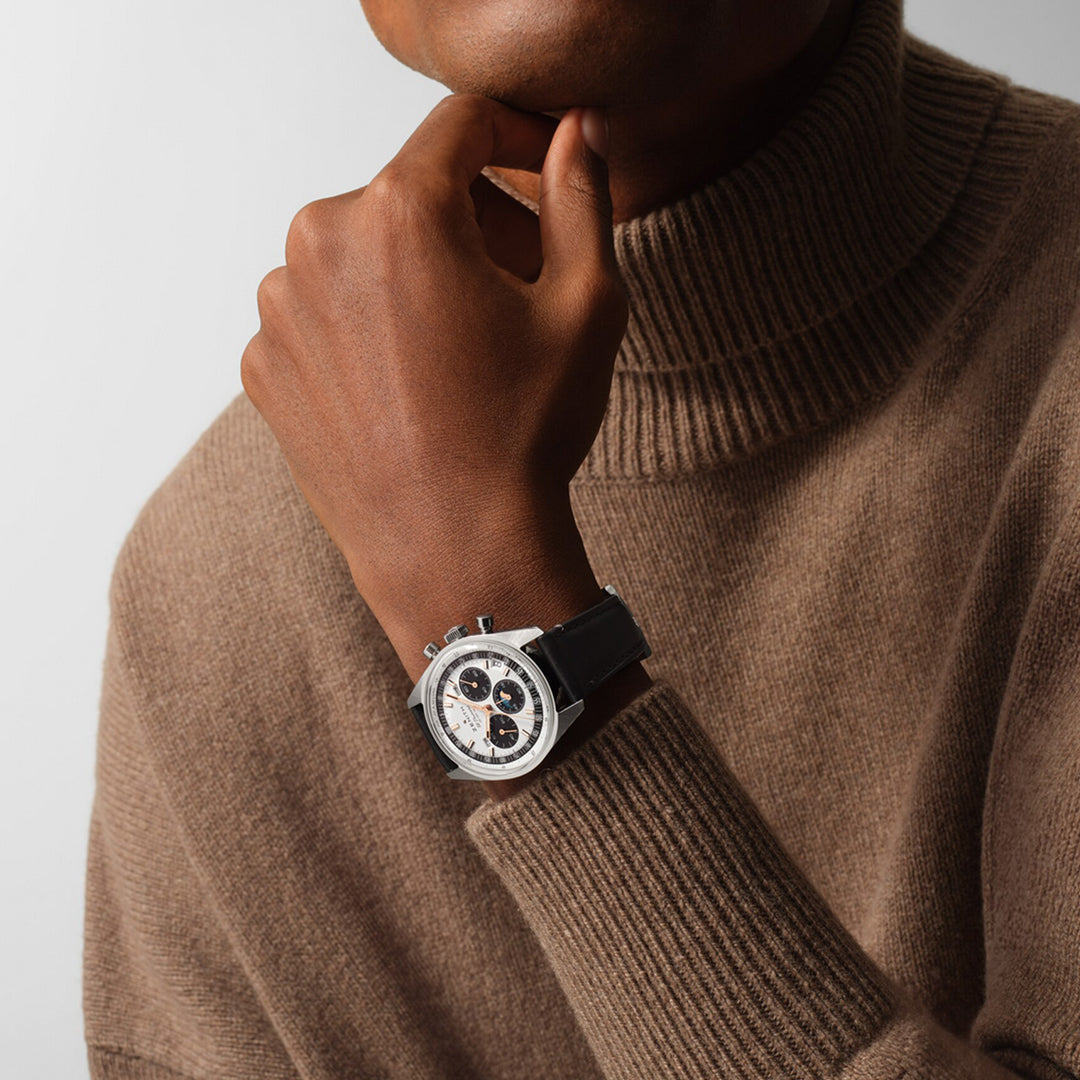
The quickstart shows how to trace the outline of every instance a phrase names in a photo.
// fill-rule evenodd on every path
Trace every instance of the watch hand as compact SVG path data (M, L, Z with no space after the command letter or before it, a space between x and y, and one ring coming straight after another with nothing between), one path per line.
M454 700L462 703L473 709L481 709L487 711L491 710L492 706L487 704L481 705L456 696L447 692L446 695Z

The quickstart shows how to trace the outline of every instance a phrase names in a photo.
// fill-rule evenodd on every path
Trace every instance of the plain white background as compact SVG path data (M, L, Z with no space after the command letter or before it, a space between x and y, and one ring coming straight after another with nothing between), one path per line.
M0 370L0 447L5 515L0 540L0 658L2 884L0 888L0 1034L5 1074L31 1080L86 1076L80 997L84 869L109 578L115 555L140 506L232 396L240 391L238 358L257 327L255 290L263 274L283 261L283 239L293 213L306 202L363 185L386 162L445 90L392 60L374 40L356 0L193 0L182 3L61 0L52 4L7 4L0 53ZM1075 48L1080 15L1076 0L907 0L907 24L923 38L1030 85L1080 100Z

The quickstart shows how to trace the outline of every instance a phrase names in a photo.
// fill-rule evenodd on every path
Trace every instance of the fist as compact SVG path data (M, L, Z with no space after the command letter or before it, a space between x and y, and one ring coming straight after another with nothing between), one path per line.
M627 321L626 297L615 264L606 163L585 141L587 129L598 131L596 114L573 108L559 121L517 111L478 95L445 98L366 188L309 203L293 219L285 244L285 265L270 271L257 290L261 326L242 354L241 375L245 391L273 431L299 489L349 563L355 583L389 632L417 614L417 596L441 597L438 617L460 622L484 596L449 595L456 574L477 573L488 593L524 560L564 578L575 605L595 588L569 509L568 485L592 444L606 409L614 361ZM491 183L481 172L488 165L540 171L540 208L537 216Z

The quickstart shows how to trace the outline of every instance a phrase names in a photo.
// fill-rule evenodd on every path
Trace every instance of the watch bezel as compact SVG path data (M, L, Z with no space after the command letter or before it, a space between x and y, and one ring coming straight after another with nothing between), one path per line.
M434 659L424 673L425 685L422 701L425 721L432 736L442 751L462 773L478 779L495 780L520 776L535 769L549 753L559 736L559 715L553 690L539 663L520 646L525 644L506 640L511 635L508 631L504 636L497 633L465 637L444 647ZM543 710L542 731L536 745L528 754L508 765L480 761L465 754L449 740L437 719L436 696L442 673L464 654L489 650L503 653L525 668L535 683L540 694ZM536 628L536 637L541 632Z

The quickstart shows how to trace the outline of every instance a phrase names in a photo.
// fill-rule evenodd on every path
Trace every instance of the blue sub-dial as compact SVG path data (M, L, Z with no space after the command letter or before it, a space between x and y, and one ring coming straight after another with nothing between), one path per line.
M484 671L475 667L468 667L458 675L456 681L463 695L470 700L476 702L481 702L486 699L491 689L490 679Z
M516 714L525 706L525 694L520 684L510 679L504 679L495 684L492 694L495 707L505 713Z
M490 742L501 749L509 749L513 747L519 738L519 730L516 723L511 717L498 713L493 713L490 719Z

